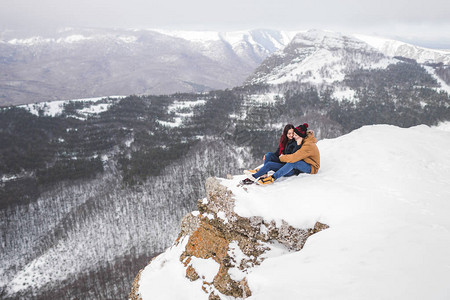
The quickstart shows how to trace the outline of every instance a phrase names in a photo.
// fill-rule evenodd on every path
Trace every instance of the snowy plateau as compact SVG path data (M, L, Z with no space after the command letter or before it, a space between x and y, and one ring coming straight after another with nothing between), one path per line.
M334 139L325 139L318 142L321 155L321 167L318 174L280 179L270 186L250 186L246 189L236 186L244 175L237 175L230 179L219 179L220 184L226 187L235 200L234 212L244 218L259 217L280 224L284 221L297 228L308 228L318 221L330 227L310 236L300 251L291 251L279 244L273 243L262 256L262 263L243 271L236 267L230 276L237 278L245 277L251 292L251 299L450 299L450 218L450 156L448 150L450 146L450 134L447 122L436 127L421 125L409 128L402 128L386 125L365 126L350 133ZM189 236L185 236L150 263L140 274L138 295L144 299L209 299L206 291L211 285L220 268L214 258L202 259L193 257L191 265L202 279L192 281L186 277L186 269L179 257L187 245ZM227 253L237 265L246 257L236 243L230 242ZM212 286L216 299L236 299L220 293ZM223 217L216 213L210 221L225 222ZM209 200L204 199L202 204L207 204Z

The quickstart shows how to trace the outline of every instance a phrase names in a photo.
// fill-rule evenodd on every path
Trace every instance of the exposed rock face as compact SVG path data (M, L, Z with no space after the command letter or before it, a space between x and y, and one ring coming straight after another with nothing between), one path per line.
M252 295L246 277L251 268L261 263L264 259L264 253L270 250L270 243L278 242L291 251L301 250L307 238L313 234L327 228L327 225L317 222L313 228L298 229L291 226L283 220L281 226L277 227L275 221L267 221L260 217L243 218L234 212L235 199L231 191L224 187L216 178L209 178L206 183L207 198L198 201L198 212L190 213L183 218L180 233L176 243L180 242L183 238L189 238L184 251L180 256L180 260L186 268L186 276L190 281L203 280L202 287L205 293L209 294L209 299L220 299L220 294L240 298L245 298ZM208 282L204 276L200 276L191 260L198 259L212 259L219 264L219 269L212 282ZM139 299L138 293L138 275L133 285L133 289L130 295L130 299Z
M129 296L129 300L142 300L142 299L139 295L139 283L138 285L140 278L141 273L143 270L144 269L140 270L138 274L135 278L132 284L132 288L130 293Z

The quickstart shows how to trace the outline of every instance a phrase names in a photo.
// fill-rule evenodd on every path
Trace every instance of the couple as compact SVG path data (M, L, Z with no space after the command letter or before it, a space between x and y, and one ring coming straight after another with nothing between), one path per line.
M264 156L264 164L260 169L250 170L246 170L243 172L249 176L240 183L245 184L251 184L256 181L259 184L270 184L281 177L286 176L298 175L300 173L316 174L320 166L320 154L316 144L317 140L314 136L314 132L307 129L309 124L305 123L296 127L291 124L287 124L284 129L279 143L279 147L275 153L269 152ZM270 171L275 171L274 175L266 175Z

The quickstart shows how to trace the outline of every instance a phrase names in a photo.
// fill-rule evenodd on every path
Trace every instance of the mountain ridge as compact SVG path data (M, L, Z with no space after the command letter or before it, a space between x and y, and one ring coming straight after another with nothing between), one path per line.
M176 92L202 92L215 89L233 88L242 84L261 64L265 58L284 49L296 33L306 35L309 32L328 32L319 30L300 31L254 30L230 32L199 32L159 30L91 29L68 28L51 35L14 37L12 32L3 33L0 42L0 64L5 71L0 76L0 105L4 106L56 100L137 94L168 94ZM446 52L418 47L396 41L327 31L334 35L355 38L370 45L387 57L400 56L416 60L420 63L448 64L450 57Z
M0 105L21 104L53 100L84 98L113 95L148 94L169 94L177 92L203 92L208 90L229 88L240 85L243 81L264 58L283 45L286 37L274 31L252 31L235 34L229 39L223 38L199 42L150 30L102 30L104 31L70 29L59 33L57 37L36 37L21 39L7 39L0 43L0 63L4 71L0 78L1 91L0 98Z
M401 64L406 62L413 64L430 74L435 82L434 89L450 93L450 65L446 65L442 62L450 58L450 53L439 53L440 56L430 56L423 48L418 52L418 47L395 41L383 41L383 45L393 42L400 51L388 51L382 47L375 47L374 39L368 39L364 40L354 36L331 31L315 30L309 30L297 34L285 48L276 52L264 60L254 73L247 78L245 84L249 85L268 84L282 91L287 90L296 85L301 85L313 87L323 92L331 89L335 98L356 101L360 98L352 82L360 79L361 72L382 72L397 68ZM440 62L428 59L418 59L422 57L439 58ZM368 88L361 85L361 89Z

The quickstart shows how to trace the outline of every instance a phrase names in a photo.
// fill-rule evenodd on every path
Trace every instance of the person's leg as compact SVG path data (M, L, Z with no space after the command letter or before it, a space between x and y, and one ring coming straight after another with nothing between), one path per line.
M293 163L294 167L294 169L298 170L302 173L305 173L310 174L311 172L311 165L307 163L302 160L295 163Z
M302 160L294 163L287 163L272 175L273 176L275 180L281 177L286 176L291 176L293 173L295 168L296 169L298 170L302 173L311 173L311 166L303 161Z
M283 167L284 164L282 163L272 162L268 162L264 164L264 165L259 171L252 175L248 175L253 177L255 179L265 174L267 174L268 171L276 171Z
M264 165L270 162L274 162L281 163L278 156L274 153L270 152L267 152L265 156L264 163L263 163ZM251 174L255 174L258 169L256 168L252 170L245 170L244 173L248 175Z
M280 159L279 161L279 156L276 154L271 152L267 152L269 153L266 153L264 163L270 162L274 162L281 163Z

